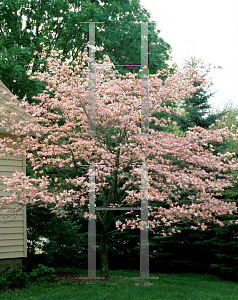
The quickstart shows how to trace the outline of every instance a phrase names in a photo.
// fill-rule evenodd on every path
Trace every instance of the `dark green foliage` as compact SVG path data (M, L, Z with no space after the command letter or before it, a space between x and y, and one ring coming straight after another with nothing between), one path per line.
M209 273L209 268L212 257L212 254L210 250L210 239L215 236L215 232L208 232L194 231L190 229L184 229L181 233L166 237L159 236L149 231L149 252L150 258L149 262L150 272L169 273L196 272L194 273ZM140 233L139 228L135 230L127 230L124 232L118 232L109 238L109 269L119 269L123 266L128 269L140 269Z
M28 282L28 278L25 272L22 272L22 267L13 268L10 266L8 267L2 271L0 271L0 292L2 292L8 289L22 288L26 287L26 286Z
M214 234L210 232L194 231L190 229L184 229L179 233L172 236L164 237L160 237L156 235L150 234L150 266L151 272L180 273L184 272L205 273L209 273L209 264L211 256L209 246L209 240Z
M38 269L33 269L29 276L30 278L33 282L42 283L52 281L55 275L55 271L54 268L50 268L41 264L39 264L37 268Z
M212 255L211 270L214 274L219 275L221 278L234 281L238 280L238 229L235 223L238 219L238 212L237 214L222 216L218 218L227 225L223 227L218 227L215 229L216 235L210 242L210 246ZM238 108L233 106L230 102L221 110L216 111L225 115L220 120L225 123L216 124L216 128L220 128L226 126L234 133L236 132L236 128L231 125L238 125L236 118L238 115ZM238 172L237 170L231 172L233 178L232 182L233 186L226 189L222 192L222 196L219 198L229 202L236 202L238 208L238 184L237 180ZM238 155L238 140L233 140L231 137L227 142L215 147L216 151L222 153L226 153L227 151L236 153L236 158Z
M210 241L210 247L212 255L212 259L210 267L212 273L224 279L229 280L238 281L238 227L235 223L238 219L238 213L234 213L236 214L223 216L218 218L227 225L223 227L217 227L214 231L216 232L216 236ZM225 190L222 194L221 198L228 202L236 202L238 208L238 183L233 181L233 186ZM234 174L234 179L238 176L238 170Z
M207 128L212 124L213 124L218 117L217 115L213 115L211 114L207 115L211 107L212 106L208 104L208 99L215 93L209 93L205 90L203 89L199 89L196 93L192 94L192 98L187 98L185 99L182 107L184 110L184 114L181 116L177 117L177 122L180 127L181 130L185 132L187 131L189 127L193 127L197 126L205 128ZM194 85L197 86L197 84Z
M122 232L116 230L108 236L108 247L109 265L109 269L119 269L123 268L128 269L139 269L140 261L139 257L140 255L140 229L128 229Z
M41 59L41 51L44 46L48 54L53 49L62 53L65 57L76 60L78 51L85 51L89 40L89 22L95 22L96 46L104 46L104 52L97 54L96 61L101 60L104 54L108 54L115 65L125 65L129 64L138 65L138 67L117 67L120 73L139 72L141 61L141 27L140 22L150 22L150 13L141 7L139 0L109 1L98 1L88 0L84 1L66 0L39 1L19 0L9 0L0 2L0 25L1 29L0 44L0 78L9 89L21 99L25 97L29 103L33 101L32 97L42 91L44 87L41 82L29 80L29 76L36 71L45 71L45 61ZM149 68L151 74L155 74L158 69L168 68L167 62L169 58L171 47L160 37L155 23L149 23L148 33L149 49ZM36 50L40 54L33 55Z
M173 115L173 119L176 121L182 132L186 132L189 127L193 127L198 126L204 128L208 128L211 124L215 123L215 120L220 118L224 114L218 113L216 114L211 112L211 106L208 101L214 94L209 91L209 85L205 88L201 86L201 82L196 79L194 82L194 87L202 87L190 96L193 96L190 98L186 98L182 101L181 106L182 116ZM191 61L186 61L187 65L195 69L195 74L200 74L198 69L202 63L201 60L196 60L195 58L191 58Z
M0 279L0 292L4 292L7 288L8 286L6 278L7 277L1 274Z
M81 252L85 252L87 248L87 231L82 233L82 225L77 225L77 223L73 222L69 219L67 219L62 221L58 220L55 230L48 234L49 243L45 244L42 249L47 255L47 262L56 265L66 266L69 265L78 265L79 261L81 257Z
M28 205L27 209L28 231L28 254L29 258L34 256L35 251L37 247L46 254L45 263L55 266L62 263L66 266L75 264L76 266L81 256L80 252L85 252L87 248L87 221L83 219L81 223L79 220L74 220L74 216L60 218L55 214L50 212L49 208L43 207L39 205ZM43 243L41 247L39 245L40 237L48 238L49 242L47 243ZM83 222L86 224L83 226Z
M34 254L40 240L40 237L44 236L46 232L51 232L49 231L54 230L54 226L51 227L53 224L56 216L50 213L49 209L42 207L41 208L39 204L33 205L35 206L27 204L27 236L28 242L27 247L28 245L28 256L32 256Z
M210 266L213 274L217 275L223 279L229 280L236 281L238 280L238 232L237 225L231 225L224 228L218 230L219 234L214 238L210 241L210 245L213 256L212 262Z

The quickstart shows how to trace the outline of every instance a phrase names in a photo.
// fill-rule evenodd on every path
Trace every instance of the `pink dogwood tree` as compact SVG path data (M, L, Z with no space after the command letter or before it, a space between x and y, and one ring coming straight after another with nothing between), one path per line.
M89 165L96 165L96 206L110 207L140 204L141 194L140 165L148 166L149 197L148 226L157 230L158 234L166 235L178 232L178 224L189 223L193 229L207 229L208 223L213 222L223 225L216 217L223 214L232 214L236 209L235 203L226 203L216 198L222 190L232 185L229 171L237 168L237 161L232 153L214 155L213 143L219 143L232 135L227 128L215 129L211 127L207 130L197 127L189 130L186 135L181 137L165 131L159 132L149 128L149 135L141 135L140 120L140 112L141 80L138 74L119 75L113 68L110 59L106 55L102 64L95 64L96 123L96 135L88 135L88 102L89 94L87 64L88 60L87 53L78 53L78 60L68 62L53 50L47 59L48 67L47 71L35 74L32 78L47 83L44 91L35 98L36 102L32 104L21 102L22 106L33 116L31 122L19 121L14 114L3 108L0 113L4 118L0 125L8 128L17 139L11 137L0 139L0 155L25 155L35 173L31 176L27 176L23 173L15 172L11 178L3 177L3 181L11 195L1 198L1 206L6 208L13 203L17 203L18 207L39 202L43 205L51 205L52 209L62 215L73 210L78 216L88 218L88 207ZM196 74L192 68L172 73L161 71L148 77L149 93L149 122L165 126L171 122L169 118L159 120L153 117L153 113L163 111L171 113L170 104L188 96L197 89L192 85L194 79L202 81L201 87L205 85L204 76ZM127 213L128 217L123 221L116 219L113 210L100 210L94 215L101 227L101 238L102 276L108 277L107 250L107 234L113 223L119 231L128 228L140 228L140 218L131 211ZM182 190L186 192L187 197L181 197ZM15 143L19 147L11 147ZM166 79L161 79L166 73Z

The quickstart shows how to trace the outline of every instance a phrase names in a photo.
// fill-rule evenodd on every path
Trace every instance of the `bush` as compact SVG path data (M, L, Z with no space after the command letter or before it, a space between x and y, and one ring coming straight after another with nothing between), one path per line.
M53 280L53 279L55 275L55 270L54 268L50 268L41 264L39 264L37 268L38 269L33 269L29 276L32 281L39 283L49 282L49 281Z
M26 274L27 273L22 272L22 267L12 268L10 266L0 272L0 292L2 292L9 288L9 289L20 288L26 287L26 286L28 282L28 278Z
M79 266L79 262L82 258L82 253L87 254L88 242L87 232L88 224L87 220L78 220L73 213L69 216L60 218L55 213L51 213L50 209L45 207L40 207L40 203L27 206L27 220L28 230L27 234L28 242L28 252L27 259L25 261L29 270L32 264L27 262L35 258L35 253L36 247L45 254L44 261L39 261L39 263L53 267L68 267ZM39 246L40 237L47 238L48 242ZM34 262L34 268L36 267Z
M228 226L219 228L217 230L217 236L210 240L210 248L213 255L212 260L210 266L211 271L213 275L217 275L221 278L226 280L237 281L238 279L238 242L237 244L238 233L237 226L232 224Z
M5 274L1 274L0 277L0 292L3 292L8 288L8 284Z

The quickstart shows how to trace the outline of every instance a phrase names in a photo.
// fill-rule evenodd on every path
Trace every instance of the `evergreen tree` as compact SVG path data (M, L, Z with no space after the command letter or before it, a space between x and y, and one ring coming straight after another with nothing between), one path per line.
M195 69L195 73L191 73L191 77L194 77L194 87L201 86L201 88L194 93L193 93L191 98L186 98L182 101L181 106L182 113L181 116L173 116L179 126L182 132L186 132L189 127L201 126L199 127L207 128L216 121L215 120L221 117L221 114L217 114L211 113L211 106L208 101L214 94L209 91L209 84L205 87L202 86L203 80L197 78L197 75L200 75L204 80L204 75L201 75L198 69L201 67L202 61L194 59L192 56L191 61L186 61L187 65L194 69Z

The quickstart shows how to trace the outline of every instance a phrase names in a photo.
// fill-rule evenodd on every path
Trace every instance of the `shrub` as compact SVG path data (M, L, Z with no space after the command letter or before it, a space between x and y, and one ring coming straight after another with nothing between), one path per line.
M27 206L28 234L27 232L28 244L28 255L26 260L24 260L27 265L28 269L32 268L30 261L35 261L36 247L45 254L44 259L34 264L33 269L39 264L43 264L52 267L60 266L63 267L68 267L79 266L79 262L85 262L82 258L82 252L87 254L88 242L87 232L88 228L88 224L87 220L77 220L73 213L69 216L60 218L54 213L52 213L48 207L40 207L40 203ZM48 242L39 246L40 237L47 238Z
M38 283L49 282L49 281L54 280L53 279L55 275L55 270L54 268L50 268L41 264L39 264L37 268L38 269L33 269L29 276L31 280Z
M238 233L237 226L231 225L224 228L217 228L217 236L210 241L210 248L213 255L212 260L210 266L211 271L214 275L218 275L221 278L226 280L237 281L238 279L238 245L237 241Z
M13 289L16 288L21 288L26 287L26 286L28 282L28 278L26 274L27 273L22 272L22 266L15 268L13 268L10 266L0 272L0 291L2 292L9 288Z
M4 292L8 287L7 279L6 278L5 274L1 274L0 277L0 292Z

